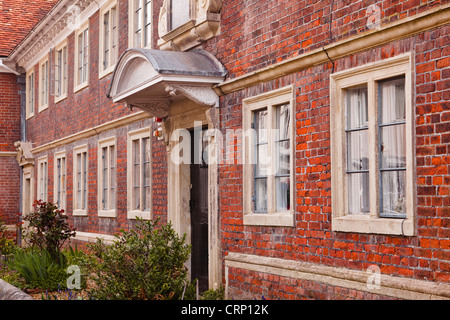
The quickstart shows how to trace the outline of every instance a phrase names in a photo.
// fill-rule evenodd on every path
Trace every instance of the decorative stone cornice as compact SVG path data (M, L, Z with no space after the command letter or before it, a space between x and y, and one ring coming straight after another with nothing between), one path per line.
M47 14L31 31L13 51L10 55L9 59L17 62L18 66L26 69L30 67L41 58L43 54L56 45L71 33L80 27L83 22L99 9L102 4L107 0L60 0Z

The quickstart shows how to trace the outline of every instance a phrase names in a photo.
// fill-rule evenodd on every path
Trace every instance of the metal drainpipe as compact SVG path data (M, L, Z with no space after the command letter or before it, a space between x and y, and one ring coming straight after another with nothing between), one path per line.
M20 141L26 141L26 74L22 74L17 76L17 82L19 86L19 90L18 92L20 99ZM20 166L20 195L19 200L20 212L23 212L23 168L24 167ZM22 242L22 233L17 229L16 236L16 241L19 246ZM19 216L19 223L23 222L22 221L22 215Z

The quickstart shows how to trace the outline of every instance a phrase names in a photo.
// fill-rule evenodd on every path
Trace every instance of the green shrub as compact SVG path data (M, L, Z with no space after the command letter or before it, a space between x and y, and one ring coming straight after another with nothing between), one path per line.
M9 263L11 268L17 271L25 280L27 287L34 288L39 288L45 290L55 290L66 287L67 274L66 271L67 264L64 255L60 253L60 257L56 261L48 251L29 248L27 249L17 250L13 258Z
M102 240L98 240L96 244L91 245L94 254L99 259L98 268L95 272L94 280L97 285L90 292L95 299L120 299L124 300L133 299L180 299L187 286L190 292L191 285L187 280L187 270L184 265L190 254L190 246L185 244L186 236L180 237L174 230L171 225L157 226L157 222L138 220L136 230L122 231L122 236L111 245L107 247Z
M24 235L25 241L30 244L48 252L52 258L57 260L61 257L60 252L64 242L75 235L75 229L67 223L67 216L63 215L64 210L59 210L56 205L50 202L44 202L40 200L34 202L35 211L31 212L22 219L30 224L25 230Z

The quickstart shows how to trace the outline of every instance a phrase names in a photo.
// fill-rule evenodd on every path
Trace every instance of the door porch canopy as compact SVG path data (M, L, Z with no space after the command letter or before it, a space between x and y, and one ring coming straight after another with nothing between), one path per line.
M222 82L226 75L226 70L216 58L204 50L196 50L188 52L163 51L159 50L130 48L122 54L115 68L108 95L115 102L124 102L130 107L136 107L147 112L152 116L162 118L169 116L170 105L174 101L187 98L203 106L218 107L219 98L211 86Z

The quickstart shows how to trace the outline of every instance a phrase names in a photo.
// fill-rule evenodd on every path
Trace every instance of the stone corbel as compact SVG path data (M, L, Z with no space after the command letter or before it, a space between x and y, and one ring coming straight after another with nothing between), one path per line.
M26 142L18 141L14 143L17 153L16 159L19 165L20 166L31 165L29 164L34 165L35 161L35 160L32 153L31 154L32 145L30 142Z
M161 118L165 118L169 115L170 101L169 101L163 100L165 101L154 101L142 103L136 102L130 102L126 104L131 108L136 107L145 111L146 111L155 117Z
M177 96L181 94L187 98L199 104L204 106L215 107L219 107L219 98L213 89L209 86L202 86L180 85L166 85L165 89L167 93L168 93L172 96Z

